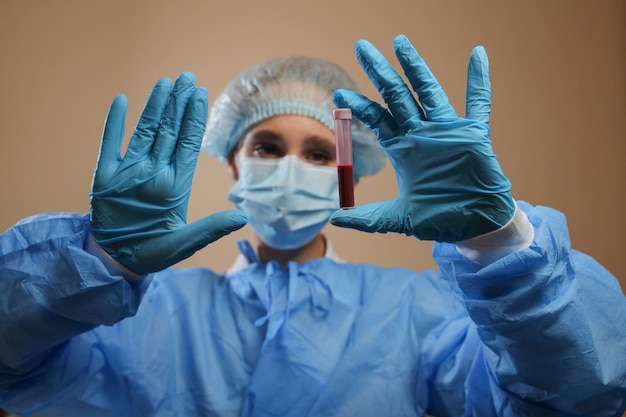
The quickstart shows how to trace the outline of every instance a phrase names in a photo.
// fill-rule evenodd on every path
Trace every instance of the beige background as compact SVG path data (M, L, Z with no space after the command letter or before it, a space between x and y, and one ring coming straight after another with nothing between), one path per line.
M102 126L109 104L116 94L125 93L131 101L126 130L129 137L152 84L161 76L174 78L184 69L197 73L198 83L207 87L212 101L232 76L259 60L285 54L309 54L334 60L352 73L365 93L379 99L353 57L353 43L360 38L371 40L392 60L392 39L404 32L427 60L459 112L463 114L467 57L473 45L483 44L490 56L493 88L492 139L505 173L512 180L514 197L539 205L549 205L567 214L574 247L591 254L626 284L625 225L626 52L626 3L622 0L431 1L409 0L221 1L194 0L168 1L1 0L0 7L0 115L0 156L1 198L0 229L4 230L23 217L45 211L87 211L91 178L97 155ZM367 234L327 227L327 231L340 254L349 261L363 261L421 269L435 266L430 258L431 244L403 236ZM232 183L220 161L201 155L190 205L190 220L232 206L224 198ZM248 234L244 230L206 247L183 265L205 265L221 271L229 266L236 254L236 241ZM363 179L357 190L358 204L388 198L395 194L395 179L390 165L379 176Z
M192 70L213 99L233 75L259 60L285 54L309 54L334 60L350 71L368 95L376 94L360 71L351 51L358 38L369 39L391 58L391 41L399 32L408 35L441 81L459 112L463 113L466 60L473 45L484 44L490 56L494 94L492 125L494 146L506 173L514 184L514 197L561 210L568 216L573 246L592 255L617 276L626 288L625 224L626 54L626 3L622 0L429 1L413 0L319 0L304 2L289 0L237 1L71 0L2 0L0 7L0 141L0 197L0 229L4 230L23 217L43 211L87 211L92 170L97 156L102 125L111 100L118 92L127 94L131 103L127 125L130 134L152 84L161 76L173 78L183 70ZM431 245L402 236L365 234L328 227L328 233L345 259L421 269L434 266L430 257ZM224 198L231 183L222 164L203 155L199 163L189 215L191 220L231 206ZM183 264L206 265L218 270L227 268L236 254L235 241L247 234L242 231L213 244ZM394 174L389 166L376 177L363 180L356 193L360 204L394 196Z

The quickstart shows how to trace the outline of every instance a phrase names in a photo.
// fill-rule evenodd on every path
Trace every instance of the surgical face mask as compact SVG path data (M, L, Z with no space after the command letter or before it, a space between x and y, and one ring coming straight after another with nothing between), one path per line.
M273 248L282 250L299 248L310 242L323 228L332 212L339 208L336 168L305 163L295 156L290 155L282 158L270 159L246 157L238 159L239 178L228 194L228 199L248 215L250 224L262 241Z

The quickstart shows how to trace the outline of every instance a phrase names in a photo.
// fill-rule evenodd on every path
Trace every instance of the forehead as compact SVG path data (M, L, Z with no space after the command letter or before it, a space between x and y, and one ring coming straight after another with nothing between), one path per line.
M246 142L257 140L277 140L295 144L313 141L322 141L334 146L335 142L335 135L327 126L313 118L305 116L293 115L279 115L264 120L251 127L244 135L241 141L244 146Z

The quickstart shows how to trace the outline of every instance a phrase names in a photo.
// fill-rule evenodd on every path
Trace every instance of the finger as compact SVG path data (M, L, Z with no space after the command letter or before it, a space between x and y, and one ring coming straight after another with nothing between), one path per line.
M188 238L186 240L190 241L192 246L196 246L203 247L210 243L239 229L246 225L248 221L247 215L242 210L225 210L213 214L197 221L189 225L187 230Z
M377 137L381 144L384 144L385 140L396 136L399 129L396 122L388 110L377 103L354 91L340 89L335 92L333 96L333 100L336 106L340 108L350 108L354 116L365 124Z
M377 89L393 115L396 119L398 125L403 129L408 129L415 118L423 119L423 114L412 92L401 77L378 50L370 43L364 40L359 40L355 47L355 51L357 59L369 78Z
M372 233L378 232L380 233L393 232L397 231L395 224L389 217L387 207L391 201L368 204L348 210L336 210L330 217L329 222L334 225L339 227L355 229L360 231Z
M172 160L173 155L177 142L189 99L195 90L195 74L188 72L184 72L178 77L171 93L160 124L154 145L152 149L152 154L156 165L169 164Z
M167 252L160 254L165 258L172 257L167 263L171 265L189 257L198 250L219 239L241 228L247 224L248 219L244 212L237 210L227 210L218 212L178 229L169 234L167 245L165 245L157 239L156 243L155 253L159 253L159 248L170 248ZM173 252L171 248L177 248Z
M100 151L94 176L94 182L100 184L105 182L111 172L114 172L121 159L120 150L125 128L125 121L128 105L128 101L126 95L118 95L113 101L111 105L106 119L102 137Z
M206 124L208 109L208 94L205 88L202 87L195 90L187 105L183 122L176 148L173 163L177 170L187 170L194 171Z
M172 87L172 81L166 78L162 78L155 84L147 101L132 137L125 155L125 159L131 158L136 159L145 158L150 152L153 146L162 117L167 104Z
M466 118L482 122L488 124L490 119L491 103L491 85L489 75L489 64L488 57L485 50L481 45L472 50L470 57L468 68L468 76L466 98Z
M427 120L436 121L444 120L457 117L456 113L444 91L435 77L426 64L409 41L404 35L399 35L394 41L394 50L407 78L411 84L417 95L424 112Z

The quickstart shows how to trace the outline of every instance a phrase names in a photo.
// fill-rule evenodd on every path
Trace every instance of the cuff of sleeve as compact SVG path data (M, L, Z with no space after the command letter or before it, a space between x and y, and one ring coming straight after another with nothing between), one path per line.
M113 258L102 248L98 244L90 233L86 243L85 249L88 253L100 259L111 275L115 275L122 276L127 282L132 283L143 279L146 275L140 275L127 268Z
M529 247L532 243L534 239L534 229L527 216L516 204L516 209L512 218L506 225L499 229L461 242L456 242L456 249L463 257L480 266L485 266L512 253Z

